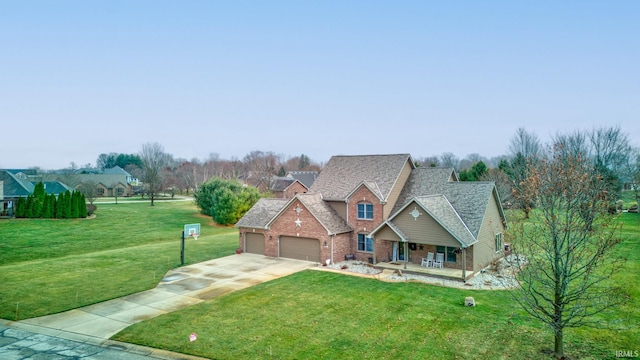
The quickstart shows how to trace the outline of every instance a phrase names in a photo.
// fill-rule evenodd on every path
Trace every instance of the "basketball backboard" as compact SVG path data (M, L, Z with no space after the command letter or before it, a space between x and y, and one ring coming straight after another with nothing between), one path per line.
M200 225L201 224L198 223L194 224L185 224L184 227L184 235L187 236L192 236L195 240L200 234Z

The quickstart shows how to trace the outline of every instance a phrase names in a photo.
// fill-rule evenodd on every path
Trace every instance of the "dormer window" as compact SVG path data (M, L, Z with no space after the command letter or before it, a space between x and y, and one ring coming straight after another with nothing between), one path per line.
M357 206L357 219L373 220L373 204L367 203L358 203Z

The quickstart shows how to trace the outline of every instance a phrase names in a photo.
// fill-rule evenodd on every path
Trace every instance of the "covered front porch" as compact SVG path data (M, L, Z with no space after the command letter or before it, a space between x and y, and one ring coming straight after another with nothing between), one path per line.
M377 262L374 266L378 268L394 270L400 270L404 272L430 276L453 280L463 281L463 271L460 269L449 268L445 267L441 268L425 267L415 263L409 262L405 263L404 261L394 261L390 262ZM466 281L474 276L474 271L466 270Z

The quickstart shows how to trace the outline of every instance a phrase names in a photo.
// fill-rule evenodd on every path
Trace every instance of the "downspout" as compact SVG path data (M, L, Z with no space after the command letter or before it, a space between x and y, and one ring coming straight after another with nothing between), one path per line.
M334 264L334 236L336 235L331 235L331 264Z
M377 262L376 246L376 242L375 237L371 237L371 238L373 242L373 264L374 266Z
M242 232L242 252L246 252L246 231L244 232Z

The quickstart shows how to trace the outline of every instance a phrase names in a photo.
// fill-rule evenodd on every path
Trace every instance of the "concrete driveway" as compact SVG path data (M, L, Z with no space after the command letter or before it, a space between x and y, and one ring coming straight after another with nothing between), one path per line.
M273 258L252 254L239 254L182 267L169 271L157 286L153 289L119 298L57 314L24 320L19 322L30 325L32 329L39 327L92 337L99 339L107 339L123 329L135 323L196 304L221 295L317 266L316 263L289 259Z

